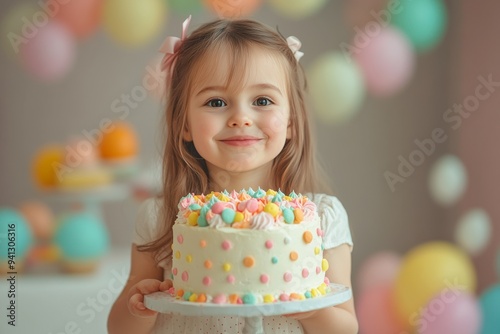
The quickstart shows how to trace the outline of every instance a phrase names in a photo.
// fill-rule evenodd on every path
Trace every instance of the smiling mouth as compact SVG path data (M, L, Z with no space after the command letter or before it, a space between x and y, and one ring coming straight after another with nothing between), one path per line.
M254 137L231 137L221 140L219 140L223 143L232 146L250 146L255 144L261 141L262 139Z

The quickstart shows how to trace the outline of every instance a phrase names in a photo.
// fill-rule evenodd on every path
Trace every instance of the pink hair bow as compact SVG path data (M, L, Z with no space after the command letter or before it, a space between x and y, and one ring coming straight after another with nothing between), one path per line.
M301 47L301 43L299 39L297 37L293 36L289 36L287 39L287 42L289 47L293 53L297 61L297 63L300 59L304 54L304 53L299 51L299 50Z
M161 66L162 70L166 72L168 81L172 73L176 57L176 54L178 50L187 36L187 32L191 19L191 15L182 23L182 34L180 38L173 36L168 36L164 41L159 50L161 52L165 54L163 58Z

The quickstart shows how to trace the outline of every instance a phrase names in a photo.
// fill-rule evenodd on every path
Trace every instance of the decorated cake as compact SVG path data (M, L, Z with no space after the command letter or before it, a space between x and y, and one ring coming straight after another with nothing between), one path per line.
M294 301L318 297L329 292L329 282L325 275L329 263L323 258L322 239L323 233L320 226L320 221L315 204L305 196L292 193L285 195L281 191L248 189L237 192L215 192L205 195L189 194L181 199L178 205L179 211L173 229L172 293L181 299L194 302L225 304L251 304Z

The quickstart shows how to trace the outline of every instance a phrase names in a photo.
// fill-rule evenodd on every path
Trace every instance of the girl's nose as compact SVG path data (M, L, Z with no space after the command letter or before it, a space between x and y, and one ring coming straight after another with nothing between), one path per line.
M231 127L238 127L251 126L253 123L247 112L244 111L243 108L235 108L232 112L230 117L228 120L228 126Z

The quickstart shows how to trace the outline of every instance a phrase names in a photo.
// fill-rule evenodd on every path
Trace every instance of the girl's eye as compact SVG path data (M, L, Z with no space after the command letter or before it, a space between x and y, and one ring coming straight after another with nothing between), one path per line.
M223 107L227 105L226 104L222 99L212 99L208 101L206 105L210 107L217 108Z
M272 102L269 98L261 97L260 97L253 103L257 106L268 106L272 104Z

